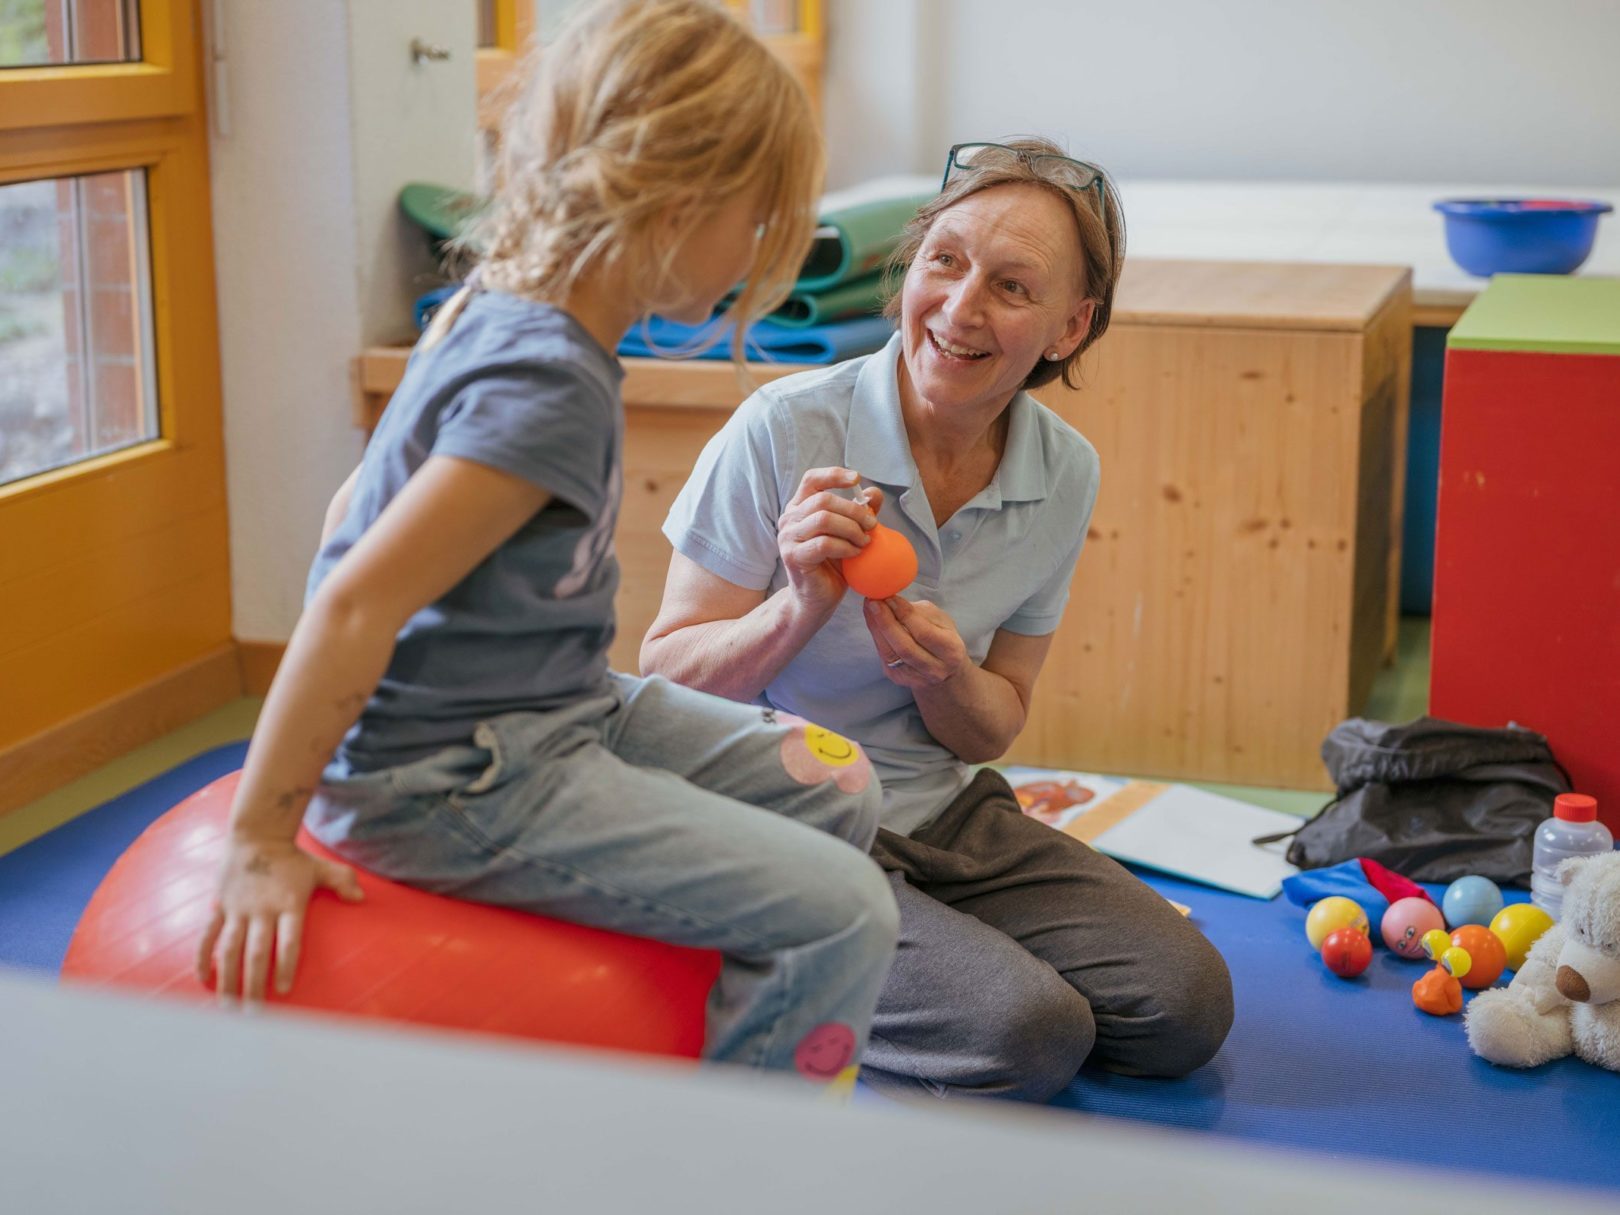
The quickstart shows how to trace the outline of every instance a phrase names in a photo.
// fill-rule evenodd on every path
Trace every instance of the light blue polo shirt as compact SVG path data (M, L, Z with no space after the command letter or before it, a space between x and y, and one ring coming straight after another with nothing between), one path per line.
M933 602L952 617L974 662L985 659L998 628L1035 637L1054 632L1067 601L1073 569L1084 541L1099 482L1099 457L1085 438L1025 392L1013 397L1003 459L991 483L937 530L904 430L896 375L901 340L897 334L882 351L832 367L780 379L752 394L705 448L662 530L677 551L732 584L773 594L788 582L778 554L776 523L807 469L846 466L886 490L879 520L905 534L919 553L919 577L902 597ZM889 681L863 618L862 599L852 591L823 628L765 689L759 702L807 719L860 741L875 765L884 788L883 826L906 835L929 823L965 785L971 770L929 734L910 691Z

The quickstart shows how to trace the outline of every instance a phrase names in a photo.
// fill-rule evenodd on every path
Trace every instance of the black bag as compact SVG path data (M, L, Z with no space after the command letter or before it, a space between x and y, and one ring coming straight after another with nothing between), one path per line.
M1337 725L1323 743L1322 755L1338 794L1319 814L1293 833L1286 859L1302 869L1323 867L1359 857L1372 858L1413 881L1447 882L1472 873L1519 886L1529 886L1534 831L1551 814L1556 794L1570 791L1570 781L1542 735L1521 728L1484 729L1423 717L1402 726L1356 718Z

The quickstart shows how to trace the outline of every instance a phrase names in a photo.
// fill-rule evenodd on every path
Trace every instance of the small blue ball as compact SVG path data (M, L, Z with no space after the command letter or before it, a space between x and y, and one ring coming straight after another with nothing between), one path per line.
M1452 930L1469 923L1487 926L1504 905L1503 895L1495 883L1483 876L1469 875L1456 880L1447 887L1442 899L1442 910L1447 924Z

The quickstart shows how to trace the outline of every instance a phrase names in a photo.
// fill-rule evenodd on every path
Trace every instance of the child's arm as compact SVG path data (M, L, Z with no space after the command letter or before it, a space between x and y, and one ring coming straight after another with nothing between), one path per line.
M227 854L221 870L216 912L197 949L197 973L206 983L218 944L219 994L226 1001L240 990L250 1001L263 997L272 952L276 958L276 991L286 993L296 970L306 904L316 886L330 887L352 901L360 893L349 868L315 859L294 845L296 831L326 763L378 684L391 657L398 631L417 610L441 597L548 502L550 495L532 483L484 465L452 457L430 457L354 547L328 575L298 623L255 730L232 810Z
M324 517L320 543L323 548L346 514L360 471L358 464L335 493L329 504Z

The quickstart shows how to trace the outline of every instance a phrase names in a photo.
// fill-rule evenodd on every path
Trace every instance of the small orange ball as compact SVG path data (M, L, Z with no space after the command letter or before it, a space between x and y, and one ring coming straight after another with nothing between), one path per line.
M1494 984L1505 969L1507 958L1506 948L1500 938L1488 928L1473 923L1458 928L1450 934L1453 945L1467 951L1473 963L1466 974L1460 977L1463 985L1472 990L1480 990Z
M879 523L869 532L869 544L856 556L843 559L841 563L843 575L849 587L867 599L881 600L894 596L911 584L918 572L918 561L915 550L903 534Z

